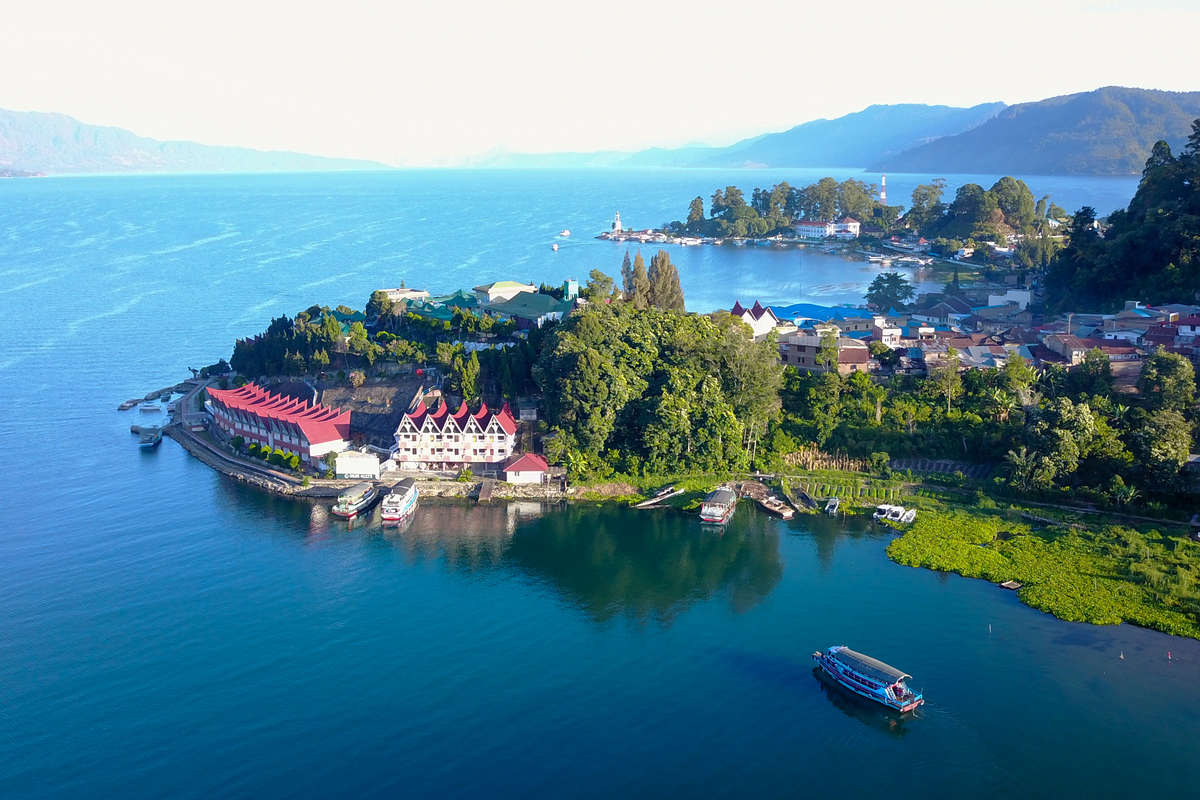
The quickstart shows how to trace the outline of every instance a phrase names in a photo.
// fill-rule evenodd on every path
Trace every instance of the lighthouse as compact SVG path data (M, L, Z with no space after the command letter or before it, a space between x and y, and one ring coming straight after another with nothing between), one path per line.
M612 226L612 231L619 233L623 230L619 212L616 212L615 220Z
M880 196L880 204L886 206L887 202L886 189L886 176L885 173L882 177Z

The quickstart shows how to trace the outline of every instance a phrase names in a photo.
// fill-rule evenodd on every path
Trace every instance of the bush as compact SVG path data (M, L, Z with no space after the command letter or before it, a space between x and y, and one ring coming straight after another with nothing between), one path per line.
M337 380L340 382L346 382L346 374L344 370L339 370L337 373Z
M286 463L289 468L293 470L297 470L300 465L300 457L296 454L291 454L286 458Z
M244 438L240 435L235 435L232 440L232 445L235 450L241 450L245 442Z
M349 380L352 386L356 388L361 387L365 382L365 374L361 371L355 370L350 373Z
M469 482L473 480L473 471L468 467L464 467L460 472L456 479L459 482Z
M269 463L278 466L283 465L288 456L283 450L276 448L270 454L268 459Z
M256 442L252 442L247 449L247 451L250 456L257 457L259 450L259 444Z
M259 458L265 461L268 460L272 453L269 447L264 446L259 449L257 454Z

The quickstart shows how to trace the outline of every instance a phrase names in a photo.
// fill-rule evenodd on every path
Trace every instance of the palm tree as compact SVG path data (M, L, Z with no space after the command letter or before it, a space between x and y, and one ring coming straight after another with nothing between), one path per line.
M991 404L995 410L997 421L1002 422L1008 422L1010 415L1018 406L1018 402L1012 395L999 388L993 388L989 394L989 399Z

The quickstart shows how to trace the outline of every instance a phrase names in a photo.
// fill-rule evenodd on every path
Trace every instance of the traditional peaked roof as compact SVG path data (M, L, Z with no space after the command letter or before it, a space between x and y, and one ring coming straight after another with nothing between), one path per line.
M260 427L291 431L300 434L312 445L328 442L348 439L350 428L350 411L345 412L321 405L310 405L303 401L281 395L274 395L251 382L241 387L227 390L208 388L207 391L211 402L231 415L256 424Z
M856 220L848 215L842 219L837 222L840 224L861 224Z
M763 316L769 314L778 322L780 318L769 308L763 306L757 299L751 309L747 309L740 304L740 302L735 300L735 304L730 313L735 316L742 317L747 316L756 321L760 320Z
M525 472L538 471L543 472L548 471L549 467L547 460L541 455L529 453L519 455L515 454L508 459L503 467L504 471L509 472Z
M429 423L441 431L450 430L461 433L467 429L469 419L473 419L480 429L486 430L493 420L505 433L512 435L516 433L517 425L509 406L506 402L499 412L493 412L483 403L478 411L471 413L468 406L464 401L455 412L450 413L446 402L440 402L434 410L430 411L421 399L413 409L405 414L405 420L418 430L422 429Z

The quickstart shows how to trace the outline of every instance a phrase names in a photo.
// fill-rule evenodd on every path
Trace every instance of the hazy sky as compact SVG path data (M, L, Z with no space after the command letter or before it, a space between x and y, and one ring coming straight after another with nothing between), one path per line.
M0 61L0 108L63 112L86 122L123 127L146 136L419 164L501 146L520 151L628 149L702 141L716 145L881 103L915 102L966 105L998 100L1014 103L1112 85L1200 91L1194 47L1200 24L1200 0L1008 0L998 3L928 0L860 0L854 3L761 0L753 3L649 0L579 3L521 0L505 3L209 0L205 2L12 0L6 3Z

